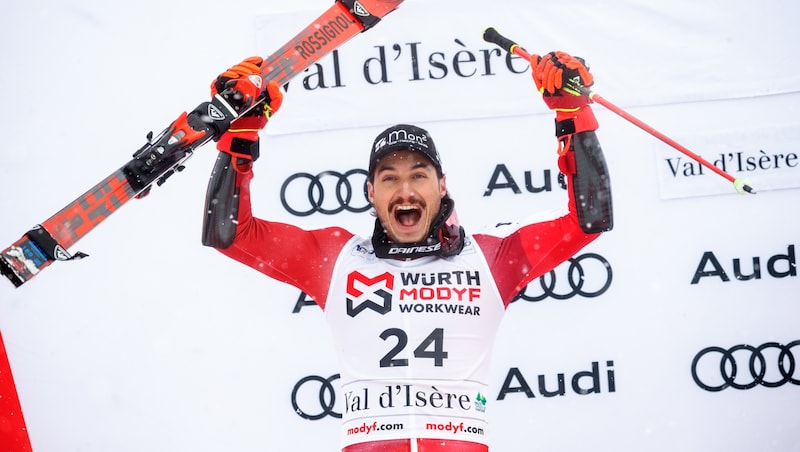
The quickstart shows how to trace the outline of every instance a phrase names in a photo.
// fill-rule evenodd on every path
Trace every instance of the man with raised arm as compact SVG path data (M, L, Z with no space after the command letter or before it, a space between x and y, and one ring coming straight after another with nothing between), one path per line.
M250 202L253 165L259 154L259 132L279 107L283 97L275 83L265 83L260 74L261 58L249 58L220 75L212 84L212 93L248 107L264 92L267 100L234 122L216 145L221 152L209 185L203 243L272 278L293 285L310 296L324 310L338 356L344 402L341 432L343 452L487 452L491 443L486 413L486 396L497 391L489 387L489 365L496 331L507 306L528 283L565 261L612 226L611 191L605 160L594 131L598 128L587 97L568 88L576 83L589 87L594 79L582 60L561 51L531 58L534 80L546 103L556 114L557 162L568 183L568 213L554 220L518 225L479 234L469 234L456 222L439 153L429 132L408 123L391 126L376 136L368 153L368 196L376 216L373 236L364 239L336 226L310 230L254 217ZM431 299L429 310L400 310L397 301L416 295Z

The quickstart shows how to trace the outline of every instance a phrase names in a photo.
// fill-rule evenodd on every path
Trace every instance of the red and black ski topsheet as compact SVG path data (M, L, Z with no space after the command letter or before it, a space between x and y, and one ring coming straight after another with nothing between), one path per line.
M236 112L219 94L188 113L184 112L158 136L149 135L147 143L135 153L130 161L52 216L32 229L0 253L0 274L5 276L18 288L56 260L69 260L85 257L82 253L71 255L67 250L99 224L132 198L142 197L150 191L153 183L160 186L172 174L183 169L183 163L191 156L193 151L226 131L233 120L245 112ZM266 58L262 66L262 73L266 80L273 80L282 85L320 59L359 33L371 28L386 15L398 7L403 0L336 0L335 4L273 54Z

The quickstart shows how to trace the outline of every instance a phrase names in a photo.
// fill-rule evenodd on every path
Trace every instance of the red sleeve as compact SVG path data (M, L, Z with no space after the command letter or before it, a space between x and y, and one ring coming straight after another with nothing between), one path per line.
M477 234L473 237L484 252L503 301L506 307L520 291L534 279L548 272L577 253L581 249L601 234L585 234L579 226L572 190L566 190L569 194L569 214L553 220L525 225L506 237L499 237L487 234ZM568 175L568 184L572 182Z
M231 246L225 249L219 249L222 253L275 279L297 287L311 297L320 307L324 308L334 266L339 253L353 234L341 228L333 227L307 231L289 224L267 221L253 217L250 198L250 182L253 176L251 171L237 175L237 184L240 190L238 221L235 238Z

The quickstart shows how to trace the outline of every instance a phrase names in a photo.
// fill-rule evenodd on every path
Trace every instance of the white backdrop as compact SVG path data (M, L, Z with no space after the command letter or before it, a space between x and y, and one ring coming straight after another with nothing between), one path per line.
M586 0L537 5L521 1L407 1L374 29L353 39L338 51L338 68L330 57L290 85L283 108L265 133L253 188L257 215L310 227L341 225L368 235L373 219L366 213L294 216L284 206L304 207L305 187L280 188L294 174L364 168L371 138L388 123L415 122L430 130L440 150L461 221L469 230L561 207L567 199L557 183L552 122L520 60L507 67L480 35L491 24L535 53L559 49L586 57L595 75L597 92L713 162L723 158L732 175L750 178L759 195L738 196L728 183L600 106L595 107L614 190L615 228L576 256L585 275L582 293L570 295L568 264L542 283L565 297L513 303L497 340L490 406L495 452L599 450L700 451L799 451L800 347L787 347L800 338L796 249L798 245L798 106L797 7L775 0L760 2L625 1L613 3ZM188 162L187 169L143 200L132 201L71 249L91 254L86 260L54 265L19 289L0 283L0 327L34 451L298 450L336 451L336 418L303 419L292 406L320 415L330 396L319 383L338 372L320 310L303 303L298 290L275 282L199 244L205 186L216 152L207 146ZM6 97L0 116L5 146L0 155L0 244L7 245L127 161L150 129L156 131L206 98L209 82L223 69L251 54L267 55L328 6L329 1L183 1L118 4L86 0L23 2L0 3L0 82ZM760 375L759 356L764 356L763 384L747 389L705 390L722 384L726 372L735 386L746 386ZM375 62L383 48L387 83L369 83L362 72L366 62L372 81L383 75ZM733 350L728 362L716 351L697 357L707 346ZM563 373L564 395L546 397ZM544 292L537 281L524 292L532 300ZM763 346L761 355L735 345Z

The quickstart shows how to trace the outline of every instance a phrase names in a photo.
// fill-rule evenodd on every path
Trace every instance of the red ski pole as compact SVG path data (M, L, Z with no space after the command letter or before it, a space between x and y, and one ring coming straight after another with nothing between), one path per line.
M733 183L734 187L738 193L756 193L746 178L736 178L712 164L687 148L678 143L604 98L598 94L583 86L570 86L570 88L577 90L599 104L620 116L679 151ZM496 44L508 52L529 60L532 56L516 43L498 33L496 29L490 27L485 30L483 37L485 41Z

